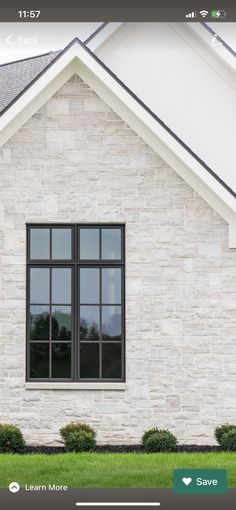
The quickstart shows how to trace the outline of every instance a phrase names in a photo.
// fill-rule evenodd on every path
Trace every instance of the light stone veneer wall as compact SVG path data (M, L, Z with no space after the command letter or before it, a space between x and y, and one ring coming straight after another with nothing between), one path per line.
M56 444L59 438L58 431L63 424L76 420L88 422L97 429L99 443L137 443L145 429L155 426L170 428L183 443L214 444L213 431L215 425L225 421L236 422L236 252L228 248L227 224L85 84L78 78L74 77L4 145L0 154L1 187L0 197L0 421L14 423L20 426L28 442L36 444ZM25 390L25 294L26 222L124 222L126 226L126 359L127 387L126 391L92 390Z

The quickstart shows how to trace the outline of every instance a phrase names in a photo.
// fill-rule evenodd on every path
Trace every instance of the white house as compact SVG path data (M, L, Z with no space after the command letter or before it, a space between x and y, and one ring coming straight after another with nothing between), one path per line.
M216 425L227 421L236 423L236 197L235 146L236 122L235 57L228 46L211 44L212 35L204 24L107 23L84 43L76 38L63 50L0 66L0 169L1 173L0 228L0 421L17 424L30 444L58 444L60 426L73 421L83 421L95 427L99 443L130 444L139 442L144 430L153 426L169 428L182 443L214 444L213 430Z

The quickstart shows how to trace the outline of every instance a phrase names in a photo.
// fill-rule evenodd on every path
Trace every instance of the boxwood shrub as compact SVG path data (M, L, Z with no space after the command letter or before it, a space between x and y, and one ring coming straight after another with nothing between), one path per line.
M222 439L224 434L227 433L232 430L236 428L236 425L231 424L227 423L221 425L220 426L215 428L214 433L215 438L219 445L222 446Z
M0 452L17 452L21 450L25 447L25 443L23 435L19 428L13 425L9 424L0 424Z
M171 452L176 451L177 445L177 439L169 430L153 428L155 429L150 429L145 432L142 438L142 442L144 449L148 452Z
M232 451L236 451L236 427L233 428L227 432L225 432L221 438L221 445L224 450Z
M144 433L142 437L142 443L144 446L144 444L149 437L155 433L160 431L161 430L156 427L155 428L149 429L146 431Z
M93 428L86 424L80 423L71 423L60 429L60 433L65 445L66 451L72 451L79 452L92 450L96 445L96 438L95 440L96 433Z

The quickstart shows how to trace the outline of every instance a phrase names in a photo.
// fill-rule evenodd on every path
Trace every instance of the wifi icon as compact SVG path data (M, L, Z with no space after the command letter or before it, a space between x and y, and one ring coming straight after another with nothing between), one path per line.
M200 12L199 10L199 14L204 18L209 14L209 11L205 10L201 10Z

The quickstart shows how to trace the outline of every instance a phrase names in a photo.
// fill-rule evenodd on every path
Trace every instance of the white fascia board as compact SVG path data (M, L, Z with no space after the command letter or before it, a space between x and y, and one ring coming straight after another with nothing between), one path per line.
M91 50L94 52L99 49L101 45L107 41L123 24L123 22L109 22L98 34L94 36L94 37L86 46Z
M142 139L150 146L206 201L231 225L230 247L236 247L236 234L232 235L236 222L236 200L225 188L198 163L194 157L190 154L121 86L93 57L79 43L75 43L36 81L0 119L0 147L68 80L75 72L122 118L127 122Z
M217 68L221 71L221 76L228 81L228 76L232 76L230 74L228 75L227 71L233 74L234 80L234 89L235 87L236 59L224 46L223 44L217 43L217 40L213 43L214 36L210 34L206 28L200 23L186 23L185 25L188 32L193 34L198 42L199 41L208 51L209 57L213 57L219 63L220 67Z

